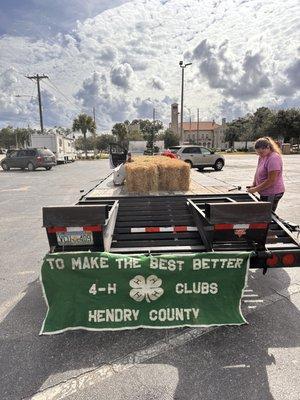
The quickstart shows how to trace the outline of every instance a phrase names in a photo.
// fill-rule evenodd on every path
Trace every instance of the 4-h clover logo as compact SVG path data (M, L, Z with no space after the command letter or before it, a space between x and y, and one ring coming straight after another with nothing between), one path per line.
M155 275L151 275L145 279L142 275L138 275L131 279L129 283L132 288L134 288L130 290L130 296L136 301L140 302L145 298L148 303L151 301L157 300L164 292L163 288L161 288L162 280Z

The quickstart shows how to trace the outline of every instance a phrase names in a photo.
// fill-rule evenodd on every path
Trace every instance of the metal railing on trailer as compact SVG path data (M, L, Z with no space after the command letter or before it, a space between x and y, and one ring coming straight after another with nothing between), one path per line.
M253 251L255 255L251 259L251 267L256 268L300 266L300 246L284 222L271 212L270 203L258 202L255 197L246 193L220 194L187 196L183 195L130 197L131 196L99 198L90 197L88 191L74 207L47 207L43 209L44 226L46 227L51 251L67 251L82 250L105 251L124 254L148 254L183 253L217 251Z

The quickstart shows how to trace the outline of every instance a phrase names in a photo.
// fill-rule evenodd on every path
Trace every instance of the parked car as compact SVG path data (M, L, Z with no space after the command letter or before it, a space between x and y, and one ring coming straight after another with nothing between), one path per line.
M42 167L49 170L56 165L56 161L55 156L49 149L41 148L28 148L30 149L13 150L2 160L0 164L3 170L6 171L10 170L12 168L18 168L23 169L27 168L30 172L37 168Z
M190 164L192 168L202 169L208 167L212 167L217 171L221 171L225 163L225 160L223 156L217 153L216 154L214 150L210 150L204 147L199 146L195 145L184 145L180 146L174 146L169 149L172 153L176 154L177 158L178 158Z

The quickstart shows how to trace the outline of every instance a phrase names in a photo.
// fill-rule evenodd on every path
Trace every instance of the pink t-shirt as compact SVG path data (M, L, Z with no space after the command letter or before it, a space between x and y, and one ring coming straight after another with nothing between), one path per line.
M280 171L273 185L263 190L259 193L264 196L274 195L276 194L283 193L285 190L283 179L282 172L283 165L281 156L275 152L271 152L268 156L264 157L259 157L255 177L255 184L256 186L267 180L268 176L268 172L273 171Z

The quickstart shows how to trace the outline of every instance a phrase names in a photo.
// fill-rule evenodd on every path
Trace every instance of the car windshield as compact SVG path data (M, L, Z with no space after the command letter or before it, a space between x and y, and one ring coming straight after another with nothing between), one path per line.
M176 154L179 150L181 147L179 146L175 147L170 147L169 150L174 154Z

